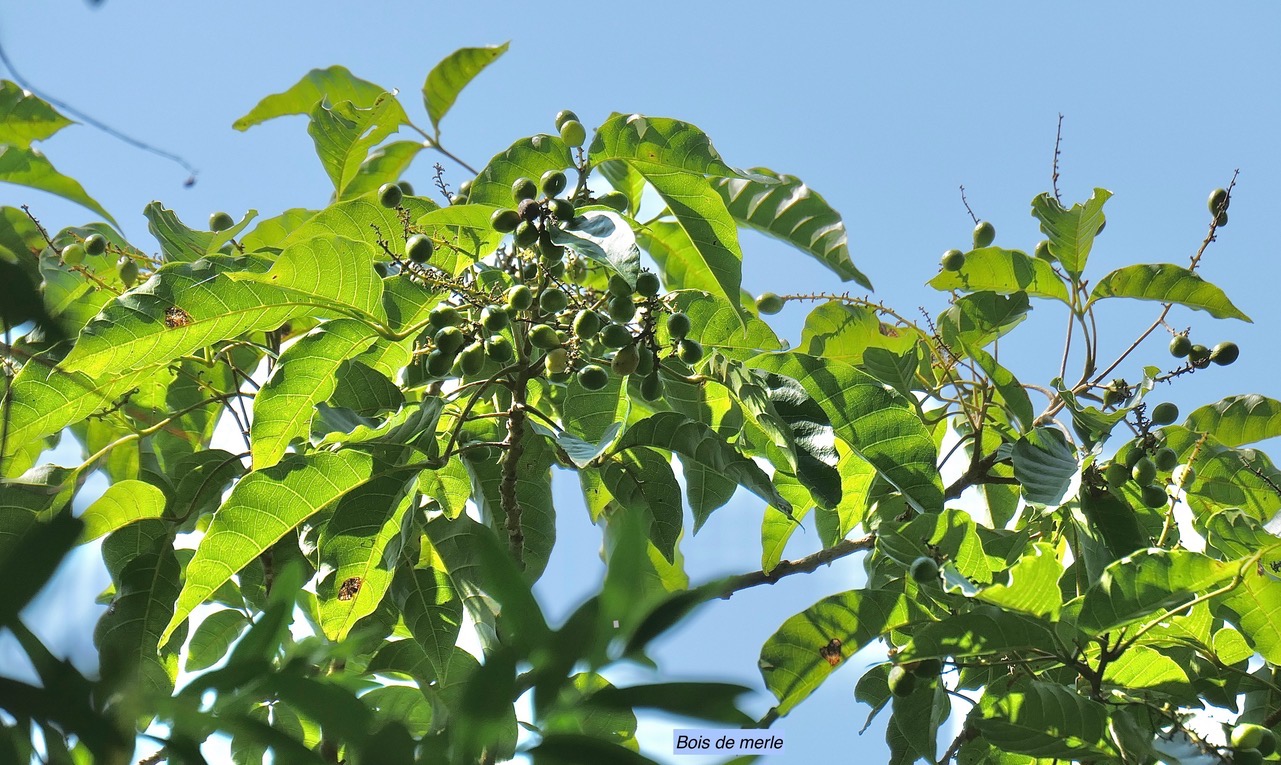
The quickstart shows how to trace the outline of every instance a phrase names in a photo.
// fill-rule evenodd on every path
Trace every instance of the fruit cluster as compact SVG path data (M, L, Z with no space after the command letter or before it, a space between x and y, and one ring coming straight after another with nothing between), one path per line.
M1141 500L1145 506L1153 509L1163 507L1168 503L1167 481L1157 477L1166 476L1175 486L1186 486L1195 479L1195 470L1189 465L1180 466L1177 452L1166 446L1160 446L1160 438L1153 438L1151 442L1154 446L1150 449L1146 448L1147 440L1138 441L1120 460L1115 459L1104 468L1103 475L1108 487L1119 492L1129 481L1134 481L1139 488ZM1155 426L1169 425L1178 419L1179 413L1177 406L1169 401L1155 405L1150 414L1150 423Z
M1239 347L1233 342L1225 341L1215 345L1212 349L1200 344L1194 344L1185 333L1175 334L1169 345L1169 350L1172 356L1182 359L1186 358L1191 366L1198 369L1204 369L1212 363L1222 366L1227 366L1235 362L1239 357Z

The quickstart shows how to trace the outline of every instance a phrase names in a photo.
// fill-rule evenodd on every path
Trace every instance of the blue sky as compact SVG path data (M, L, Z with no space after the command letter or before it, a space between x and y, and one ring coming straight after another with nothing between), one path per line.
M270 216L288 207L324 205L330 188L300 118L277 120L242 134L229 126L264 95L286 88L310 68L342 63L360 76L397 90L412 115L426 125L418 93L429 67L457 47L511 42L510 52L473 83L443 122L443 143L476 167L523 135L549 131L556 110L572 107L591 128L613 110L679 117L704 128L730 165L763 166L800 176L845 215L854 260L878 288L875 296L909 313L941 310L945 296L924 286L944 249L968 246L971 223L959 199L961 183L977 214L996 223L998 245L1030 250L1039 237L1028 202L1049 186L1056 119L1065 114L1061 187L1065 201L1082 201L1096 185L1115 192L1091 263L1095 281L1113 267L1134 262L1186 262L1206 232L1205 195L1241 170L1230 219L1201 270L1256 321L1248 326L1176 309L1171 319L1207 345L1234 338L1243 348L1238 365L1182 379L1159 394L1188 408L1236 392L1275 395L1278 259L1273 220L1281 206L1281 156L1275 137L1281 91L1281 6L1267 3L1022 3L652 2L647 4L242 2L194 3L109 0L95 10L81 0L45 0L0 8L0 40L21 73L37 87L126 132L185 157L202 171L194 188L183 188L184 170L84 126L71 127L42 146L57 168L78 179L114 214L137 245L150 248L141 209L155 198L195 223L217 210ZM758 647L784 619L823 596L862 582L857 560L709 605L658 651L671 676L737 680L759 688ZM855 753L873 763L886 757L881 725L850 741L868 711L851 698L858 668L847 668L778 726L788 734L786 762ZM558 476L561 544L539 589L555 619L595 586L598 541L568 474ZM759 501L742 495L683 546L693 580L759 568ZM744 286L757 293L845 289L830 273L755 235L745 235ZM1002 346L1002 359L1028 381L1045 384L1057 371L1063 316L1039 308L1015 341ZM0 204L28 204L51 229L89 221L92 214L41 194L0 185ZM1106 313L1105 347L1123 349L1159 310L1152 305ZM89 630L81 623L48 621L45 634L63 634L64 649L83 651ZM84 572L66 577L67 596L91 600L102 583ZM1145 345L1132 367L1167 361L1160 335ZM433 158L424 155L406 176L421 190L429 188ZM782 335L797 338L804 310L791 307L777 319ZM671 751L660 722L646 725L661 759ZM789 558L814 550L813 531L794 537ZM747 705L760 714L771 700L762 689ZM467 175L445 161L454 185Z

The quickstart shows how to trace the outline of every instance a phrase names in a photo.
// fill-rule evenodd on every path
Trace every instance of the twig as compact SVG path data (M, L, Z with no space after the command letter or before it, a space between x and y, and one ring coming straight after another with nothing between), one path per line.
M1052 188L1055 199L1061 206L1062 202L1057 183L1060 176L1059 167L1059 163L1061 151L1062 129L1064 115L1059 113L1053 157L1052 168Z
M857 539L846 539L831 547L794 561L783 561L767 572L763 570L731 577L724 581L719 597L725 599L742 590L765 584L773 584L784 577L799 573L808 573L816 570L820 567L857 552L869 550L874 547L876 537L874 533Z
M966 198L964 186L960 185L960 189L961 199L966 210L976 226L979 224L979 220L971 208Z

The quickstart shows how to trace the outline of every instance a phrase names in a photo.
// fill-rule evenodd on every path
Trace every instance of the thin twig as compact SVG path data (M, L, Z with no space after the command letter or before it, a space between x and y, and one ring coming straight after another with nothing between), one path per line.
M854 553L873 549L877 535L873 533L857 539L846 539L831 547L794 561L782 561L768 572L761 570L728 578L723 584L719 597L725 599L742 590L766 584L773 584L784 577L799 573L809 573L823 566Z
M967 200L965 193L965 189L963 185L960 185L960 189L961 199L966 210L976 226L979 224L979 220L971 208Z
M1062 202L1057 183L1060 177L1059 164L1061 150L1062 130L1064 115L1059 113L1053 157L1052 168L1052 188L1055 199L1061 206Z

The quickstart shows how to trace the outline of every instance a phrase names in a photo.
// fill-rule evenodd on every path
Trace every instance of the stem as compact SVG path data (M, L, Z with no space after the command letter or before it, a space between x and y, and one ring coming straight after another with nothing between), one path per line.
M513 399L507 422L507 437L504 442L505 450L501 463L502 475L500 486L500 498L505 517L505 524L508 534L509 546L518 565L523 569L523 552L524 536L521 524L521 508L517 494L517 483L519 476L519 462L524 450L523 443L524 427L526 416L524 408L525 390L524 379L513 389Z
M725 599L742 590L766 584L773 584L784 577L799 573L809 573L816 570L820 567L857 552L869 550L874 547L876 537L874 533L857 539L846 539L831 547L794 561L783 561L768 572L763 570L730 577L723 582L719 597Z

